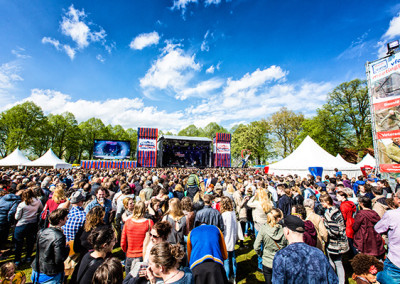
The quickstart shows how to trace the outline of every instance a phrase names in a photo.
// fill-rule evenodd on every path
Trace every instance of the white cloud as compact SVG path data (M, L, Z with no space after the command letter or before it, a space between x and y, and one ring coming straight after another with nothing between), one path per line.
M47 37L42 38L42 44L47 44L47 43L54 46L58 51L62 51L66 53L70 58L72 60L74 59L76 52L76 50L70 46L66 44L61 44L58 40Z
M19 81L23 81L23 78L19 75L21 71L21 69L18 63L16 62L10 62L0 65L0 107L10 103L12 96L9 92L15 89L15 84Z
M276 80L282 79L286 76L288 72L284 71L278 66L272 66L263 70L258 69L251 74L247 73L239 80L233 80L228 77L227 86L224 90L225 95L231 95L240 92L244 90L253 88L257 88L265 84L266 82Z
M193 71L200 71L201 65L195 61L195 54L186 54L183 49L181 49L179 45L168 43L159 57L152 65L144 77L140 79L140 86L147 91L154 89L158 89L162 90L169 89L176 92L182 91L187 85L193 76Z
M224 83L225 82L221 79L214 78L209 80L201 82L195 87L191 88L187 88L182 91L175 96L176 99L184 100L190 97L207 97L211 94L216 90L221 88Z
M209 74L213 74L215 70L215 68L212 64L207 70L206 68L206 73Z
M390 21L388 30L382 35L381 40L382 41L379 41L377 45L379 49L378 48L378 53L379 57L382 57L386 55L387 49L386 45L390 40L395 39L395 38L400 36L400 13L399 13Z
M209 5L213 4L217 5L221 3L221 0L205 0L205 6L209 6Z
M24 48L18 47L15 49L14 49L11 51L17 58L24 59L30 58L30 56L24 53L26 52Z
M59 40L48 37L42 37L42 43L45 44L47 43L53 45L58 51L63 51L73 60L76 54L76 50L82 50L91 44L89 43L100 42L109 53L111 53L112 49L115 48L115 43L107 44L106 39L105 39L107 35L105 30L101 27L98 27L98 30L92 30L91 27L96 26L91 22L85 22L87 16L84 10L75 9L73 5L71 5L62 17L62 20L60 24L60 28L63 35L70 37L77 47L72 47L71 45L67 44L60 43Z
M207 51L208 53L209 49L209 46L207 40L208 37L210 33L208 29L206 33L204 36L203 43L202 41L201 47L201 51Z
M172 8L173 9L178 9L178 10L180 9L185 10L187 5L191 3L198 3L198 0L174 0L174 2Z
M71 37L76 44L79 49L83 49L87 47L91 42L96 42L104 40L106 36L106 33L104 29L100 27L100 30L96 31L91 31L90 27L84 22L86 15L83 9L81 10L75 9L73 5L71 5L68 10L62 18L62 21L60 25L63 34Z
M15 105L27 101L32 101L41 107L46 115L51 113L54 114L60 114L67 111L73 113L79 122L85 121L93 117L100 118L104 124L120 125L125 128L150 127L156 127L163 130L177 132L182 128L187 126L187 121L183 112L179 111L169 113L152 106L145 106L140 98L135 98L131 99L127 98L111 99L103 101L74 100L68 95L58 91L52 90L33 89L30 96L22 100L6 106L6 109L10 108Z
M130 48L132 49L141 50L147 46L156 45L159 43L160 38L159 34L155 31L154 32L148 33L143 33L139 35L132 40L130 44Z
M106 62L105 61L105 60L102 55L98 54L96 57L96 59L102 63Z

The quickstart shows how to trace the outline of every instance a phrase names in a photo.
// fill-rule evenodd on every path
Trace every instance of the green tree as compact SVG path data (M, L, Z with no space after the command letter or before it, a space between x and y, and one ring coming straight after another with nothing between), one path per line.
M299 113L299 114L287 109L286 107L282 107L279 111L275 113L270 117L269 122L271 128L271 132L274 138L276 148L278 153L283 157L285 157L291 153L295 148L295 139L300 132L304 118L303 114Z
M364 148L372 146L372 139L371 126L369 101L367 84L365 80L356 79L349 82L345 82L334 88L332 92L328 94L327 104L323 106L326 110L341 118L346 130L343 134L346 135L348 145L352 145L358 151Z
M215 138L216 133L229 133L229 131L223 127L219 125L215 122L212 122L210 123L204 127L203 131L203 135L208 138L213 139L214 136Z
M86 121L79 124L79 128L80 128L82 135L82 147L80 150L79 156L78 160L81 160L81 157L84 156L88 157L90 159L92 158L93 146L94 139L102 139L103 133L105 129L105 126L101 120L96 118L91 118Z
M77 151L77 147L79 149L79 141L81 132L77 122L74 115L70 112L66 112L58 115L49 114L48 119L50 134L50 138L51 146L56 155L62 159L68 150L68 153L67 161L73 154L79 155L79 151Z
M197 128L196 126L192 124L178 132L178 135L181 136L185 136L200 137L205 136L204 133L204 132L201 128Z
M0 141L3 155L6 155L12 152L17 147L22 150L29 149L34 143L33 143L40 133L41 126L46 123L46 119L41 108L32 102L29 101L22 104L19 104L1 113L0 118Z
M241 151L246 149L251 151L251 155L249 159L254 161L259 164L264 163L267 159L273 155L270 150L271 150L271 141L269 137L270 131L270 126L266 120L261 120L259 121L254 121L248 124L241 124L234 127L234 131L232 136L231 147L232 156L240 160Z

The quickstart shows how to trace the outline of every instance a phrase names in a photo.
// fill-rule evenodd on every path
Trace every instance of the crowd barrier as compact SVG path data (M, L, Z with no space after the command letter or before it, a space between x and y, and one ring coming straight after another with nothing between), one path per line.
M87 160L85 161L81 161L81 168L88 169L105 169L112 168L123 169L136 168L138 162L134 161L105 161L91 160Z

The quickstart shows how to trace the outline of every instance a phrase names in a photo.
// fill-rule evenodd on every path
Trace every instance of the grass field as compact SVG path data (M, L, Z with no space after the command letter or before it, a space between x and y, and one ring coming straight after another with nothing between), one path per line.
M237 245L236 247L237 269L237 283L241 284L250 283L260 283L264 282L264 277L262 273L257 270L257 256L253 248L253 244L254 240L249 237L244 241L245 247L241 248ZM343 260L347 278L349 284L356 284L351 278L352 271L350 265L348 261L349 257L344 257L344 260ZM26 275L27 279L27 283L31 282L30 279L32 269L28 263L21 263L18 269L24 271ZM124 254L119 247L113 250L113 256L117 257L122 260L124 259ZM13 255L0 261L0 265L6 262L15 260ZM7 251L4 255L7 256ZM21 256L24 258L25 255Z

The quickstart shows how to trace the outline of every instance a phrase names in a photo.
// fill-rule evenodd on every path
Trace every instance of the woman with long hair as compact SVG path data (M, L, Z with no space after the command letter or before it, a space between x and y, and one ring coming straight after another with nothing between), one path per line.
M346 233L349 243L350 247L352 250L354 255L358 253L357 252L353 245L354 232L353 229L354 219L353 215L356 213L357 209L354 203L354 202L348 200L348 196L347 193L342 190L337 192L337 198L340 203L340 210L343 216L346 227Z
M151 283L155 283L155 278L158 277L163 279L163 283L175 284L189 284L193 283L193 278L192 274L189 269L182 270L178 270L177 266L183 258L185 254L181 247L177 245L170 244L166 242L162 242L157 244L151 249L149 261L149 266L146 272L146 274Z
M27 249L25 261L30 263L33 249L35 242L38 229L37 218L39 212L43 209L43 205L36 197L32 188L28 188L22 192L22 201L17 207L15 215L15 219L17 222L14 232L15 248L15 263L18 267L21 261L21 257L24 241L26 238L26 247Z
M261 188L258 188L255 195L248 201L247 206L253 209L252 213L254 224L256 238L261 228L261 225L267 223L267 215L269 211L273 208L272 202L267 193L265 189ZM259 255L258 260L258 267L261 271L262 267L262 259Z
M150 239L150 232L153 225L153 221L145 218L144 216L146 208L145 203L140 201L135 204L133 212L131 217L127 219L127 220L122 231L121 242L121 246L122 250L126 253L126 257L125 267L126 273L129 273L131 269L135 264L135 263L143 260L143 255L146 250L148 243Z
M177 198L172 198L169 202L169 209L166 213L162 220L167 221L171 224L172 228L171 233L168 238L168 242L173 244L177 244L184 245L184 238L187 234L186 227L186 217L182 210L181 201Z
M61 203L67 202L67 197L66 197L64 189L60 186L56 186L56 188L53 193L52 197L46 203L44 210L49 210L49 214L50 213L59 207ZM64 204L67 205L63 208L68 208L69 206L69 204Z
M227 196L223 196L220 203L221 205L221 213L225 228L223 233L228 254L228 258L224 261L224 265L227 276L227 279L231 279L231 282L236 281L237 264L236 260L235 251L235 245L238 239L238 226L232 200ZM231 274L230 267L232 265L232 272Z
M345 273L342 261L342 255L349 250L349 246L346 234L346 228L343 216L340 211L337 207L333 205L333 200L329 194L324 194L320 196L321 205L326 209L324 216L324 224L328 232L328 241L326 245L327 256L328 256L330 263L336 272L338 276L340 284L345 284Z
M96 228L100 226L104 225L105 209L101 206L96 206L91 209L86 216L85 222L83 226L79 228L75 237L73 247L75 252L80 253L82 256L88 252L88 251L93 249L92 244L88 240L90 233Z
M191 233L189 232L194 228L195 212L193 208L193 203L190 197L185 197L181 199L182 210L186 217L186 229L187 233Z
M258 255L258 256L262 257L262 269L265 279L265 283L270 284L272 283L272 275L273 259L277 251L283 248L287 245L287 241L283 234L283 230L282 226L278 222L283 218L283 214L280 209L272 208L267 214L267 224L262 225L254 243L254 249Z

